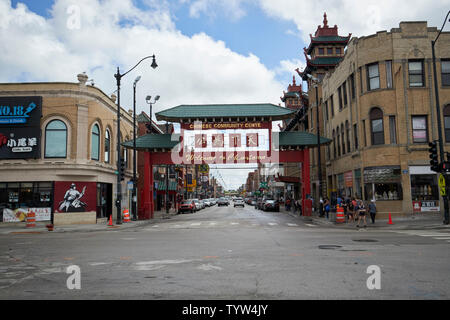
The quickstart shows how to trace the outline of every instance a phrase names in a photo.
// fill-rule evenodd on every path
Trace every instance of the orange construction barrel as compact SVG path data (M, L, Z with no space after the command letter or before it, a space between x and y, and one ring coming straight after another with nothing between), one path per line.
M337 207L336 218L336 223L345 223L345 218L344 211L343 207L338 205Z

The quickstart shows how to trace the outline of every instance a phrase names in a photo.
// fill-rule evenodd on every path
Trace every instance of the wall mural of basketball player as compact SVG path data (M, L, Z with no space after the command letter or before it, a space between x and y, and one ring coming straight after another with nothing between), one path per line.
M76 189L76 184L72 183L69 190L67 190L64 196L64 200L59 203L59 211L66 212L84 212L86 209L86 203L85 203L80 199L85 195L86 187L85 185L81 193Z

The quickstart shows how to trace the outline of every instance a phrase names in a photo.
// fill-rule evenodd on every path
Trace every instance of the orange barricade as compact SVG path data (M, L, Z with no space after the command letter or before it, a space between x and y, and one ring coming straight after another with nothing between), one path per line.
M30 211L31 212L28 212L26 220L26 228L29 228L36 227L36 223L35 225L36 219L36 214L34 212Z
M124 213L124 218L123 222L126 223L130 222L130 218L128 209L125 209L123 213Z
M338 205L337 207L336 216L336 223L345 223L345 218L344 211L343 207Z

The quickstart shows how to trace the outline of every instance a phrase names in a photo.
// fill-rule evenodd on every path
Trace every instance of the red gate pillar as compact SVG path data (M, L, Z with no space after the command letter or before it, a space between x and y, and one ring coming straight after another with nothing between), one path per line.
M302 173L302 201L303 215L306 216L311 216L312 214L312 209L311 200L307 199L306 198L307 195L311 195L310 174L310 165L309 148L304 148L306 149L302 150L303 154Z
M153 200L153 167L150 152L146 151L145 154L144 177L144 189L142 195L143 219L153 219L153 207L154 209Z

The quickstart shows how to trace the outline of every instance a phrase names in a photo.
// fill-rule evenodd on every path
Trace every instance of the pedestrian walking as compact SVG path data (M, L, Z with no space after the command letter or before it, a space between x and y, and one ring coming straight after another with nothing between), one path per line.
M376 211L376 207L375 200L372 199L369 205L369 211L372 222L373 225L375 222Z
M285 207L287 211L290 211L291 209L291 201L288 197L285 202Z
M368 226L367 225L366 218L366 208L363 201L361 200L357 200L358 205L357 206L358 222L357 227L361 226L360 225L361 220L365 221L364 222L364 227Z
M354 202L353 204L354 197L353 199L347 198L347 221L348 223L353 222L355 221L354 216Z
M325 214L327 219L329 219L330 206L330 202L329 202L328 198L325 198L324 203Z
M297 199L297 205L299 212L300 217L302 214L302 206L300 198L298 201Z

